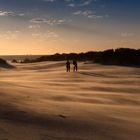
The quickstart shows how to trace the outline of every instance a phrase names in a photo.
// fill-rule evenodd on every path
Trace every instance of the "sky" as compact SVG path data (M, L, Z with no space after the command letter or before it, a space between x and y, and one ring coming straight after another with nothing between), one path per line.
M98 51L102 50L120 48L131 48L140 49L140 0L0 0L0 55L41 54L67 53L74 52Z

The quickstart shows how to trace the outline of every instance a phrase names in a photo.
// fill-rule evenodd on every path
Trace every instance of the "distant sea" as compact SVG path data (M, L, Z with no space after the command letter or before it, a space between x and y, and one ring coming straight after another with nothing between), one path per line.
M15 59L19 61L26 59L35 59L40 57L44 55L0 55L0 59L1 58L7 61L13 61L11 60Z

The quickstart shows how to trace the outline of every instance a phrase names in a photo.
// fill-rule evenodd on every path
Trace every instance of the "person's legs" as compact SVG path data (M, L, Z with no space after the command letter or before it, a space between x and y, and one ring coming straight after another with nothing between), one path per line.
M76 73L78 71L78 67L76 65Z
M66 68L66 72L68 72L69 71L67 66Z
M68 69L68 72L70 72L70 66Z
M75 65L73 68L73 72L75 72Z

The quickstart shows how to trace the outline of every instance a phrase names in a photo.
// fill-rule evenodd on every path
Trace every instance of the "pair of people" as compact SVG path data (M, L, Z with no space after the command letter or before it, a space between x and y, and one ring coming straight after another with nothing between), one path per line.
M76 60L73 60L73 72L77 72L78 70L78 65ZM71 61L67 60L66 65L66 71L69 72L70 72L71 66L70 62Z

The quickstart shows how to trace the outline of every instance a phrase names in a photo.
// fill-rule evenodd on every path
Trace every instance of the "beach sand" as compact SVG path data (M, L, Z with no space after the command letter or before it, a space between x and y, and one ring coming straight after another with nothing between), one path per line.
M40 62L42 63L22 64L14 64L15 68L13 69L6 69L0 68L0 140L139 140L140 138L140 68L135 68L116 66L105 66L97 64L93 64L89 62L85 63L83 62L79 63L79 71L74 73L73 72L67 73L65 71L65 62Z

